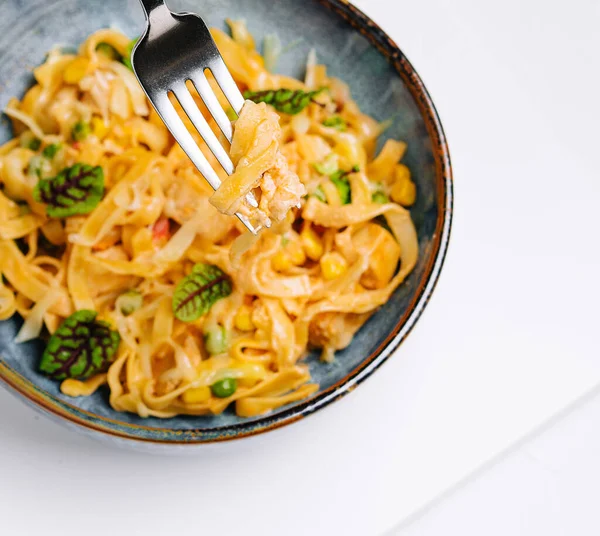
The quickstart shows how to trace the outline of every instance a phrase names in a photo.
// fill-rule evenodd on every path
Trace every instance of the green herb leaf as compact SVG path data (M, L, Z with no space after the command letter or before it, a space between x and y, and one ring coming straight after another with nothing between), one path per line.
M302 90L296 90L286 89L259 91L258 92L246 91L243 98L251 100L257 103L264 102L272 106L278 111L292 115L299 113L311 103L316 96L324 90L323 88L314 91L306 92Z
M52 378L58 380L73 378L84 380L96 374L106 371L117 351L120 341L119 333L111 329L108 323L96 320L97 312L89 310L80 310L68 317L50 338L41 359L40 370Z
M51 144L44 148L42 152L42 156L50 160L52 160L56 155L59 150L60 150L61 146L60 144Z
M351 203L351 190L349 181L347 177L347 173L341 172L336 172L334 175L330 176L330 179L337 188L340 199L343 205Z
M360 167L356 165L352 167L350 171L345 171L337 169L337 164L335 167L335 171L331 172L334 168L325 162L322 164L314 164L315 169L320 173L329 176L329 178L336 187L342 204L347 204L351 203L351 189L349 181L347 177L351 173L360 171ZM311 194L323 202L327 202L326 196L321 186L320 186Z
M196 320L208 312L215 302L231 294L232 290L231 282L228 276L216 266L204 264L196 264L193 268L191 273L180 281L176 288L173 296L172 305L174 316L181 321L188 322Z
M347 177L349 174L359 172L360 170L359 166L356 165L351 168L351 170L346 171L342 170L338 170L334 173L330 175L330 179L334 180L338 180Z
M325 126L334 128L341 132L345 131L347 128L347 124L345 120L339 116L335 115L325 119L322 123Z
M90 135L91 131L90 124L86 122L81 120L81 121L76 122L72 128L71 135L73 140L77 142L78 141L82 141L86 139Z
M122 61L122 56L113 46L108 43L104 42L100 42L96 47L96 51L104 56L110 60L118 61Z
M312 194L315 197L324 203L328 203L324 192L321 186L318 186Z
M122 63L126 66L131 70L133 70L133 68L131 62L131 57L133 49L135 46L139 38L135 38L131 40L127 46L125 56L122 57Z
M227 398L235 393L237 389L237 380L234 378L225 378L214 383L211 387L212 394L216 397L221 398Z
M62 218L78 214L86 214L92 211L101 200L104 193L104 175L101 166L93 167L89 165L78 163L69 168L65 168L54 178L40 180L34 189L34 197L37 202L47 203L47 215L54 218Z
M325 158L323 162L317 162L313 163L314 169L320 174L328 176L332 175L337 172L339 168L338 165L337 157L333 152L327 157Z

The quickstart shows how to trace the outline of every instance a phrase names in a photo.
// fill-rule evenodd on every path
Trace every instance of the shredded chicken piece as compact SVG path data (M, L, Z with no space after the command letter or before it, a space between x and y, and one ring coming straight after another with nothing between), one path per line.
M306 191L303 185L296 174L290 170L286 159L283 154L278 153L276 158L275 165L264 174L259 185L262 194L260 202L259 208L268 214L276 221L281 221L292 207L297 206L300 200Z
M220 211L227 214L238 212L264 224L270 220L281 221L292 207L298 206L302 197L306 194L306 190L295 172L291 169L285 156L281 151L281 128L279 124L279 116L264 103L257 104L247 100L236 123L231 148L231 156L236 168L235 172L224 181L210 200ZM258 209L250 208L244 197L253 190L259 202Z
M309 341L314 347L328 348L336 350L342 349L349 345L354 335L370 315L370 313L365 314L325 312L315 316L309 326Z

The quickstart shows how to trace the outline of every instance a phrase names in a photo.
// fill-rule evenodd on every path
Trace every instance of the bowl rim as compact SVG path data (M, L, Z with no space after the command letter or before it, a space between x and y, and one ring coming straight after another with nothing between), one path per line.
M392 39L360 9L345 0L314 0L319 4L329 9L360 33L383 54L407 87L425 121L428 134L432 142L434 157L438 215L432 241L431 255L413 298L391 332L382 343L353 370L333 385L312 397L286 410L244 422L210 429L173 430L127 423L92 413L55 398L24 378L5 363L0 360L0 384L21 395L38 409L92 432L132 442L169 445L199 445L244 438L267 432L292 423L317 411L352 391L386 361L411 331L428 302L437 283L448 249L453 213L453 182L450 156L446 138L438 113L426 88L413 66Z

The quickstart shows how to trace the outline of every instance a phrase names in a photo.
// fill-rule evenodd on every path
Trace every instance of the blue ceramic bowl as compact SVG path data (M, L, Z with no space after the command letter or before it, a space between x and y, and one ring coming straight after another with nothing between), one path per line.
M430 297L441 269L449 238L452 208L451 166L445 136L430 97L415 70L391 39L359 10L342 0L170 0L171 10L198 12L213 26L224 27L224 18L246 19L250 30L259 38L275 31L290 48L280 60L280 71L296 76L302 76L308 50L313 46L332 74L348 81L354 97L365 112L380 120L395 119L386 136L408 141L408 151L404 160L411 169L418 188L418 201L411 211L418 231L420 250L418 265L408 279L358 333L350 347L338 353L334 364L322 364L315 355L308 357L312 375L322 388L311 399L290 405L261 418L240 419L231 411L215 417L180 417L167 420L147 419L114 411L109 407L107 391L101 391L91 397L74 399L62 395L56 383L39 374L37 364L43 346L38 341L16 346L12 341L22 322L16 318L0 323L0 383L39 409L78 430L123 442L143 442L155 444L199 444L244 437L273 429L295 421L312 413L347 393L366 378L390 356L413 327ZM23 0L3 0L3 15L0 21L0 105L3 109L11 95L21 95L32 83L31 68L43 61L45 52L55 45L78 45L88 34L102 27L115 26L133 37L142 33L144 18L137 0L104 0L100 2L81 0L28 0L25 16ZM8 123L5 119L0 126L0 144L12 137Z

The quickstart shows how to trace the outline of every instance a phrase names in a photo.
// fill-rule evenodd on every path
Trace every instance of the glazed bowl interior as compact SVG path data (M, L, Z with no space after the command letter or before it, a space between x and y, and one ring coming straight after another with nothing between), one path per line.
M38 373L37 366L42 347L39 341L18 345L12 342L21 322L17 317L0 323L0 379L30 402L72 424L120 437L158 442L200 442L238 437L280 426L311 412L344 393L383 362L413 326L427 300L441 267L450 225L450 168L445 141L437 117L425 90L411 66L381 31L345 2L333 0L169 0L172 11L191 11L201 14L210 25L225 28L224 18L244 19L259 44L267 33L277 33L286 51L280 59L277 71L298 77L303 75L308 51L314 47L321 62L326 64L330 73L346 81L361 109L379 120L394 120L380 142L389 137L407 141L409 150L403 160L411 170L418 189L418 202L410 209L419 235L420 255L418 264L408 279L358 333L350 346L337 354L334 364L320 363L316 354L308 356L312 377L320 384L320 390L311 400L293 404L265 417L243 420L230 411L216 417L180 417L164 420L114 412L110 406L105 388L88 398L70 398L60 394L59 385ZM33 81L30 69L43 61L46 51L55 46L76 46L98 28L114 26L132 37L139 35L144 28L144 16L137 0L104 0L98 3L85 0L30 1L26 15L21 0L4 0L0 28L0 106L4 107L11 96L21 96ZM10 126L4 118L0 127L0 144L11 138Z

